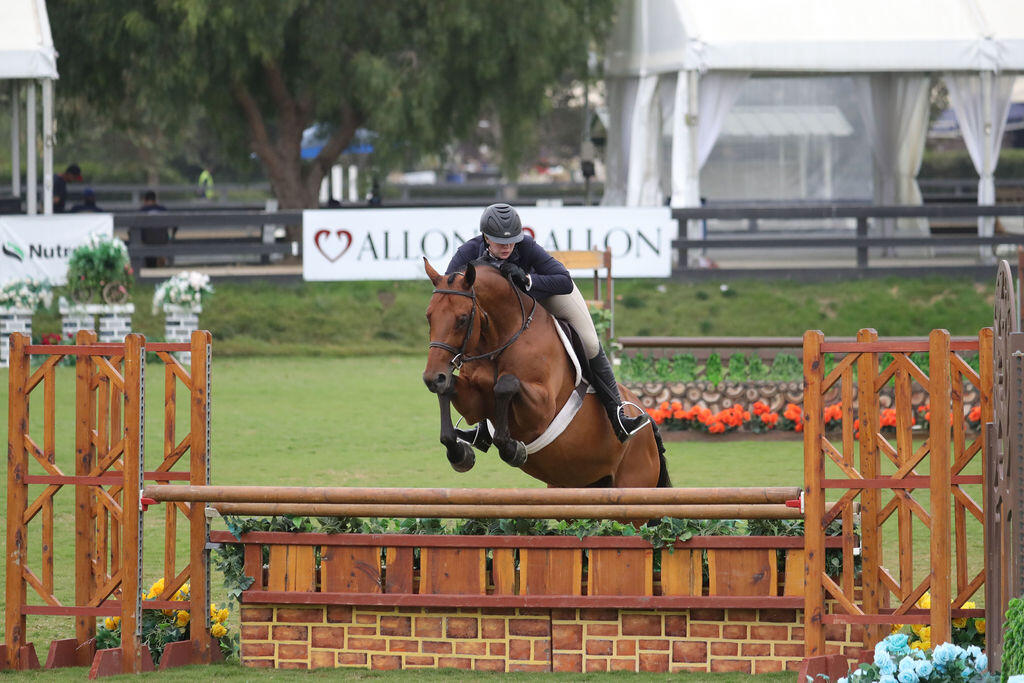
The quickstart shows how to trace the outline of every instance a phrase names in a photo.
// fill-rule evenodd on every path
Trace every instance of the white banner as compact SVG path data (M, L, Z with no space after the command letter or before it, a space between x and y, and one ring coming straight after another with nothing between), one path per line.
M464 208L309 210L303 212L303 276L305 280L323 281L344 280L403 280L424 278L423 256L442 273L459 246L479 233L479 219L484 207ZM671 269L671 241L676 237L677 227L669 208L603 207L527 207L518 208L525 229L548 251L604 249L609 246L613 253L613 274L617 277L669 277Z
M89 235L98 232L109 236L113 236L113 219L111 214L82 213L76 214L41 216L0 216L0 244L2 248L0 259L0 284L16 279L27 277L47 280L54 285L66 284L67 267L71 252L85 241Z

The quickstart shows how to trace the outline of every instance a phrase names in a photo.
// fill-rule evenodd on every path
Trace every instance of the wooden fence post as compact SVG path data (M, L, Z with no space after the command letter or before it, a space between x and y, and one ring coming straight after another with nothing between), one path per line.
M121 601L122 664L124 673L141 673L143 669L141 634L142 598L141 594L143 541L141 495L144 474L145 364L144 336L130 333L125 339L124 358L124 434L122 518Z
M75 486L75 605L80 606L89 605L95 595L97 583L93 563L96 558L96 527L93 517L95 506L95 495L91 486ZM86 355L76 356L75 463L75 475L82 477L91 476L94 466L96 449L92 439L92 433L96 426L96 403L92 385L95 373L95 366L92 358ZM91 664L95 651L96 621L93 616L79 615L75 617L75 634L79 647L77 661L78 665L87 666ZM96 343L96 333L90 330L78 330L75 339L76 346Z
M930 538L931 558L931 606L930 611L932 643L951 642L951 547L950 540L951 518L951 497L950 428L951 404L950 340L949 331L938 329L929 334L930 423L929 436L930 453L929 464L931 534Z
M804 377L804 481L805 527L805 570L804 575L805 597L804 617L805 625L805 659L825 654L824 628L822 621L824 613L824 591L821 578L825 568L825 543L823 521L825 503L823 486L824 466L820 443L823 435L823 412L821 386L823 382L824 360L821 350L824 335L821 331L809 330L804 334L803 353Z
M860 472L865 479L879 478L880 471L879 452L876 436L879 426L878 396L874 386L878 370L878 352L863 352L857 360L858 378L858 413L860 421L859 439L860 443ZM881 492L876 488L867 488L861 491L862 579L862 603L865 614L878 615L885 597L880 594L881 536L878 519L880 508ZM864 630L865 648L881 639L883 630L880 625L866 624ZM878 341L878 335L874 329L866 328L858 331L857 342L866 344Z
M190 467L190 484L194 486L210 485L210 364L212 348L212 335L207 331L202 330L191 333L191 378L190 417L191 424ZM190 503L190 594L192 627L190 631L195 659L197 663L209 663L213 654L210 650L213 646L209 626L210 587L208 538L209 528L205 512L205 501Z
M27 527L23 520L27 502L28 487L25 479L28 469L28 455L25 444L29 418L26 385L29 374L29 360L24 348L28 339L20 333L12 333L9 339L10 348L9 363L9 415L8 438L7 505L5 639L7 659L2 665L14 669L19 668L19 650L25 645L26 619L22 611L27 599L27 593L23 570L27 556Z

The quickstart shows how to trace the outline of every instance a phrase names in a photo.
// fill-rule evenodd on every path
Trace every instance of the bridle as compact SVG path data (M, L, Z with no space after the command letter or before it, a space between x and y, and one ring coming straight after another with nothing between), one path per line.
M430 341L429 348L440 348L452 354L452 358L449 363L453 370L459 370L464 363L483 359L494 360L515 342L531 324L538 302L530 297L533 302L529 315L527 316L522 294L512 285L520 305L522 322L518 331L497 349L479 355L467 356L466 350L472 335L478 305L475 289L471 287L470 291L434 288L433 294L446 294L469 297L472 301L472 307L467 331L459 349L442 341Z

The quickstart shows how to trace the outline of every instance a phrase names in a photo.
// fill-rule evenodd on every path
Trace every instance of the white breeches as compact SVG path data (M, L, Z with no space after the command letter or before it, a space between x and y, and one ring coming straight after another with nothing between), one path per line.
M576 329L580 336L588 359L596 357L602 348L586 302L578 288L574 282L572 291L568 294L551 296L540 302L553 316L567 321Z

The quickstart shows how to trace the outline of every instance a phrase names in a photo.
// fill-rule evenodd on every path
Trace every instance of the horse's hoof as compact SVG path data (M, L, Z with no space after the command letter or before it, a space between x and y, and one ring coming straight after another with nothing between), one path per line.
M515 445L515 449L513 453L507 457L503 452L501 455L502 459L508 464L513 467L521 467L526 461L528 456L525 444L517 440L513 442Z
M459 441L447 448L447 456L450 463L454 470L461 473L472 469L475 464L475 455L471 446L467 443L463 441Z

